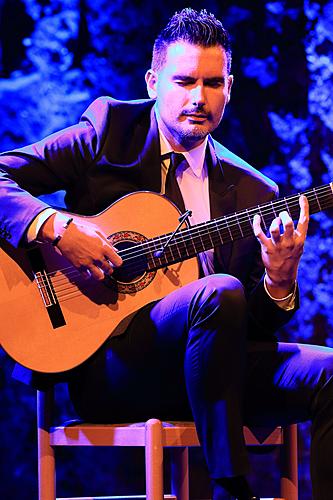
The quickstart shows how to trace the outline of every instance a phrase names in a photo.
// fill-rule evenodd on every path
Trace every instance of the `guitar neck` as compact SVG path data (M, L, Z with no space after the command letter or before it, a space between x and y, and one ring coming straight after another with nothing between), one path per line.
M157 257L155 252L161 250L170 237L171 233L149 240L144 244L147 260L147 266L149 270L156 269L191 258L204 251L253 235L252 223L255 213L260 215L263 229L267 231L272 221L281 211L287 211L294 221L298 220L300 212L299 198L302 194L306 196L309 203L310 215L329 208L333 206L333 182L298 194L275 200L205 222L190 227L177 233L166 247L162 255Z

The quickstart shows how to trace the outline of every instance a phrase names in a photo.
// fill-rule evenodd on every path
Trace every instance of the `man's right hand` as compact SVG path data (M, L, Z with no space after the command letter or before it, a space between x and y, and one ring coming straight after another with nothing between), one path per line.
M57 246L60 251L82 274L86 278L92 277L98 280L104 279L105 275L111 275L114 267L119 267L122 263L122 259L117 253L115 249L109 242L106 235L95 225L88 222L83 224L74 220L64 231L63 226L68 219L68 216L58 212L49 217L42 226L38 233L38 240L52 243L58 234L63 234Z

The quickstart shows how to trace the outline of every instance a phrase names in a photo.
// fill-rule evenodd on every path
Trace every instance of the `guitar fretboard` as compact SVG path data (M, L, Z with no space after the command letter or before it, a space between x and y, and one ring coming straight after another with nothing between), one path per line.
M155 270L193 257L202 252L218 246L223 245L242 238L253 236L253 219L256 214L260 215L263 230L267 231L274 218L281 212L286 210L294 221L298 220L300 212L299 198L302 194L306 196L309 203L310 215L329 208L333 206L333 182L325 185L294 195L282 198L246 209L236 213L223 216L188 228L178 232L172 239L165 249L162 255L157 257L156 252L162 249L170 237L171 233L150 239L143 243L119 252L126 266L133 266L138 270Z

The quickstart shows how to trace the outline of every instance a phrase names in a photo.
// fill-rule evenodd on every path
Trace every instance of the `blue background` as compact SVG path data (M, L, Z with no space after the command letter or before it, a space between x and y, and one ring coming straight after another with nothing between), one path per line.
M333 1L239 1L223 1L190 2L193 8L206 8L221 18L232 35L234 52L233 71L235 78L231 101L221 128L215 135L229 148L279 183L282 195L301 191L333 180ZM121 0L0 0L0 107L1 111L0 150L7 150L27 144L76 121L89 103L101 94L123 99L146 97L144 75L150 64L151 48L155 37L175 10L189 5L171 0L165 3ZM1 466L0 471L1 499L37 499L36 468L35 396L33 391L10 379L12 361L0 350ZM299 275L302 297L302 308L280 336L284 340L310 342L333 346L333 320L330 314L333 294L332 274L333 254L332 211L313 215ZM60 451L58 482L59 495L107 494L143 491L144 483L141 451L128 451ZM262 494L269 496L277 493L276 458L253 456L253 472L251 480ZM300 500L309 500L311 496L309 477L309 424L301 424L300 429ZM192 457L193 474L191 487L193 499L209 497L208 479L198 451ZM60 416L71 414L71 409L65 401L65 389L60 386L58 390ZM92 481L92 468L97 477Z

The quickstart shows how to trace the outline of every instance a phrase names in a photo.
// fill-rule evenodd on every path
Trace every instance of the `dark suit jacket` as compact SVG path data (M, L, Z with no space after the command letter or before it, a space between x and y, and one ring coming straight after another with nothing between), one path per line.
M36 197L62 189L66 191L65 199L68 210L79 214L92 215L99 213L120 197L134 191L145 190L160 192L161 184L160 149L158 131L153 107L154 101L146 100L123 102L105 96L93 102L86 111L78 124L58 132L35 144L0 155L0 234L14 246L24 244L27 227L37 214L48 206ZM272 200L277 194L277 186L271 181L210 137L207 160L209 168L209 189L212 218ZM233 274L244 284L249 300L249 335L253 338L268 338L291 317L291 313L282 310L268 297L263 288L262 277L263 267L261 261L259 244L254 237L249 237L218 248L215 252L215 271Z

